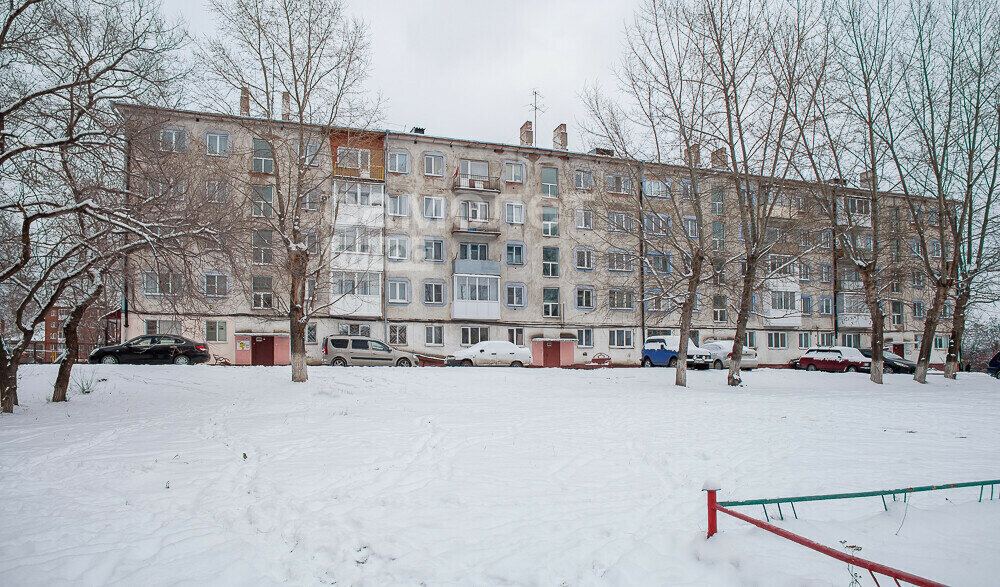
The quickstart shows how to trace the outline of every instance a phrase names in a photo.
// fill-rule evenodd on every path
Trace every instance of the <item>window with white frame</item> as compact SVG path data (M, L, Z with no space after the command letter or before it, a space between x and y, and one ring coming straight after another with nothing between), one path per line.
M723 251L725 247L726 230L724 221L712 221L712 248L716 251Z
M182 274L169 271L148 271L143 273L143 293L146 295L175 295L179 293L182 287Z
M524 265L524 244L519 242L508 242L506 245L506 263L509 265Z
M631 219L626 212L621 212L613 211L608 213L608 222L609 226L608 230L612 232L630 231L632 226Z
M583 310L593 310L595 307L595 291L593 287L587 286L578 286L576 289L576 308Z
M204 279L204 290L206 297L226 297L228 294L228 277L224 274L216 272L206 272L203 277Z
M317 292L317 281L315 277L309 277L305 279L304 290L304 299L308 307L316 300ZM307 307L307 312L311 310Z
M226 156L229 152L229 142L230 138L228 133L220 132L210 132L206 134L206 154L210 156Z
M387 247L387 258L394 260L404 260L409 258L409 237L405 235L394 234L387 237L386 245Z
M587 328L577 329L577 346L580 348L593 348L593 329Z
M208 179L205 184L205 202L215 204L224 203L228 201L228 184L226 181L218 179Z
M723 295L715 295L713 298L713 322L726 322L728 317L727 297Z
M925 286L926 278L926 274L922 270L916 269L911 269L911 284L913 288L918 289L923 289Z
M545 277L558 277L559 273L559 247L542 247L542 275Z
M523 163L515 162L504 162L504 181L508 183L523 183L525 172L524 174L525 168Z
M632 255L626 251L616 250L612 250L607 253L609 271L624 272L633 271Z
M428 196L423 196L423 217L429 219L442 219L445 215L445 203L444 198Z
M842 335L841 341L843 346L855 348L860 348L861 344L861 338L860 333L846 333Z
M801 309L801 313L804 315L812 315L812 297L808 295L804 295L800 297Z
M648 235L655 236L661 236L669 234L670 228L670 218L667 216L655 213L646 213L644 217L644 230Z
M845 198L845 204L848 212L853 215L869 215L871 211L870 204L870 200L866 198L853 197Z
M311 323L306 325L305 336L305 344L318 344L317 327L317 323Z
M590 248L578 248L576 251L576 268L579 270L594 270L594 250Z
M559 235L559 218L558 209L554 207L549 207L547 206L542 208L542 235L552 237Z
M424 156L424 175L442 177L444 173L444 156L436 153L426 153Z
M798 293L794 291L771 291L772 305L772 309L786 311L795 310Z
M787 334L784 332L768 332L767 336L768 342L768 348L773 349L783 349L787 348Z
M300 145L300 159L304 165L315 167L320 163L318 155L320 148L320 143L315 141L309 141Z
M489 335L489 327L473 326L463 326L461 329L461 346L470 346L480 342L490 340Z
M611 310L630 311L634 309L634 292L626 289L611 289L609 292L609 306Z
M322 199L322 193L318 187L312 187L306 189L303 193L300 202L302 209L309 211L315 211L319 209Z
M593 229L593 211L588 209L576 210L576 229L587 230Z
M593 174L591 170L583 169L577 169L574 173L574 187L579 190L591 190L593 187Z
M475 201L461 201L461 219L473 222L484 222L489 220L489 207L487 202Z
M647 256L648 265L650 270L654 273L661 274L667 274L671 272L670 255L657 253L649 253Z
M439 281L430 281L424 283L423 302L426 304L444 304L444 283Z
M384 184L376 184L352 182L337 184L341 194L341 200L346 204L366 206L382 204L384 193Z
M334 234L334 245L336 252L357 253L370 253L378 249L378 243L375 235L364 226L340 226L335 229Z
M543 317L559 317L560 315L559 288L557 287L548 287L543 289Z
M389 344L405 346L407 345L407 329L405 324L389 324Z
M181 322L177 320L157 319L149 319L145 321L145 334L165 334L182 335L182 330Z
M482 276L456 275L455 280L456 290L454 294L456 300L465 301L499 302L499 278L491 276Z
M693 239L698 238L699 230L696 217L684 217L682 220L684 228L685 233L688 237Z
M182 152L186 150L186 133L184 129L176 128L165 128L160 131L159 140L159 146L161 151L168 152Z
M252 187L252 217L259 217L270 218L274 216L273 202L273 186L269 185L257 185Z
M337 147L337 167L348 169L365 169L370 168L370 160L371 154L369 149L365 149L349 147Z
M252 276L251 280L252 298L252 307L255 309L269 309L274 307L273 301L273 278L270 276Z
M320 251L318 231L315 229L307 229L302 231L302 235L307 252L311 255L318 255Z
M835 343L835 335L831 331L827 333L821 333L820 338L820 346L833 346Z
M941 308L941 318L949 319L953 317L953 306L951 302L944 302Z
M744 342L744 346L748 348L757 349L756 336L756 332L747 330L746 335Z
M404 279L387 279L388 299L389 303L409 303L409 282Z
M526 208L524 204L520 202L505 202L505 220L507 224L525 224L525 216Z
M477 260L484 261L488 260L488 247L486 243L479 243L463 242L459 244L459 259L466 260Z
M426 325L424 329L425 335L425 345L430 346L443 346L443 327L440 325Z
M831 297L824 296L820 298L818 306L819 314L824 315L828 315L832 314L833 305L833 301Z
M409 172L409 155L408 151L392 149L387 156L387 171L394 173L405 174Z
M611 329L609 332L609 344L610 348L633 348L633 332L629 329Z
M669 198L670 193L668 183L661 179L647 178L643 182L643 191L645 195L651 198L664 199Z
M273 231L269 230L256 230L252 232L252 262L256 265L268 265L273 263Z
M542 197L554 198L558 198L558 167L541 167Z
M631 192L630 178L620 173L605 173L606 189L609 193L622 194L627 194Z
M253 149L252 164L252 170L254 173L267 174L273 174L274 161L271 147L268 141L254 137L252 144Z
M227 341L227 323L223 321L210 320L205 322L206 342L213 343L221 343Z
M443 239L439 238L424 237L424 261L431 262L444 262L444 250L445 244Z
M466 178L476 180L485 180L489 179L489 165L488 161L461 159L459 167L459 174L461 178Z
M346 323L342 323L338 325L338 332L340 335L351 336L363 336L367 337L371 336L370 326L366 324Z
M944 350L947 346L945 337L941 335L935 335L933 343L933 348L936 350Z
M508 341L513 344L520 346L523 346L524 342L524 331L523 327L511 327L507 329Z
M378 296L380 291L378 275L366 272L335 271L331 273L331 294L339 295Z
M725 210L724 189L722 186L716 186L712 188L711 195L711 212L716 215L723 215Z
M823 283L832 283L833 279L833 268L831 264L822 264L820 267L820 281Z
M913 302L913 317L916 319L924 319L926 316L926 307L923 301L918 300Z
M387 203L387 215L392 216L405 217L410 215L409 195L405 194L392 194L388 196Z
M811 279L811 266L808 262L800 261L798 265L799 280L803 282L809 282Z
M803 349L807 349L811 347L811 333L807 332L798 333L798 348Z
M903 324L904 305L902 301L892 300L890 306L891 322L892 326L902 326Z
M505 286L505 304L509 307L523 307L525 304L525 285L521 283L507 283Z

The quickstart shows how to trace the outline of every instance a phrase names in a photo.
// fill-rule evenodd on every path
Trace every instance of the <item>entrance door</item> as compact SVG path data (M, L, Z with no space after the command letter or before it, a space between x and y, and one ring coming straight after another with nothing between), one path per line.
M560 349L559 344L551 341L545 341L543 348L543 367L558 367L560 363Z
M892 352L898 356L903 357L905 352L905 345L901 343L897 343L892 345Z
M274 366L274 346L273 337L269 336L253 336L251 344L251 365Z

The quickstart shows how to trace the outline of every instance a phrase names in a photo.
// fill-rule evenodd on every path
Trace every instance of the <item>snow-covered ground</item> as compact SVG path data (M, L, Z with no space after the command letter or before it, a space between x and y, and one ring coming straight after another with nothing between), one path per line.
M847 585L847 565L722 515L719 534L706 542L704 481L720 482L722 500L867 490L1000 477L1000 383L980 374L918 386L905 376L889 376L890 385L873 386L864 375L761 370L746 374L745 388L725 388L723 372L692 372L688 389L673 387L670 369L614 369L610 370L311 368L308 384L291 385L287 368L82 366L75 373L100 379L91 395L73 392L67 404L46 403L55 368L30 365L22 368L21 408L0 418L0 585L414 584L517 585ZM977 488L924 493L883 510L879 498L798 505L798 519L777 523L828 545L859 544L865 557L950 584L990 585L1000 578L1000 499L978 503ZM763 518L760 507L743 511Z

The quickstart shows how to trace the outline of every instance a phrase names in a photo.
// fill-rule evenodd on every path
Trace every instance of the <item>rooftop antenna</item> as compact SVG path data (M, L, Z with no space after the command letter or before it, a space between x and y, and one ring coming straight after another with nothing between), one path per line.
M533 98L532 103L526 106L533 111L533 132L532 134L533 146L537 146L538 127L537 118L539 112L545 113L547 109L544 104L539 104L539 99L543 99L545 97L534 87L532 91Z

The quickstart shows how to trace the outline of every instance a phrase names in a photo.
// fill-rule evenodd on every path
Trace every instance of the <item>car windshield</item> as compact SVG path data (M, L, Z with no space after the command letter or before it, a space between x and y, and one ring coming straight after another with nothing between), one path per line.
M886 351L883 352L883 357L886 358L894 360L905 360L904 358L892 352Z

